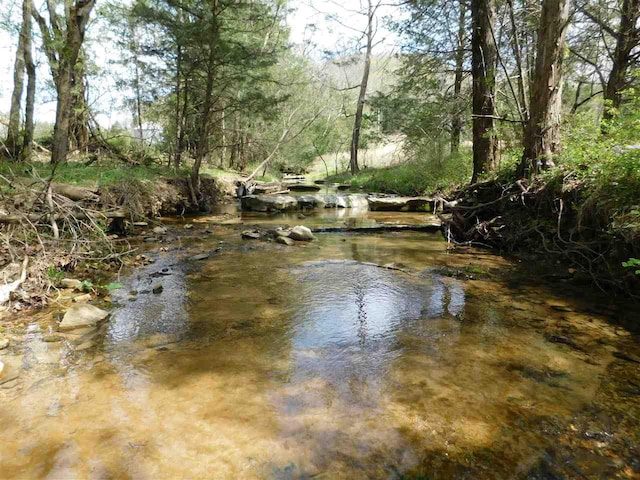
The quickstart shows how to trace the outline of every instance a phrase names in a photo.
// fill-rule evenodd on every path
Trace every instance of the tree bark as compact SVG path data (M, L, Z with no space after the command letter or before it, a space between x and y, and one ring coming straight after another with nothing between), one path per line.
M7 136L5 145L11 158L15 160L20 158L20 147L22 143L20 139L21 121L21 104L24 86L25 60L25 44L27 41L26 37L30 35L29 29L30 21L30 4L29 0L24 0L22 9L23 15L19 36L14 65L13 84L13 90L11 100Z
M544 0L542 10L539 31L534 78L530 94L530 117L526 126L524 140L524 151L518 174L522 176L530 176L535 174L540 170L554 165L554 156L558 153L560 146L560 130L563 62L565 37L569 15L570 0Z
M54 131L51 163L57 163L66 161L69 148L71 117L73 116L74 82L79 86L83 79L74 76L84 38L86 27L91 11L95 4L95 0L76 0L76 2L65 9L66 29L62 32L54 8L49 8L50 19L52 24L52 29L48 28L42 17L36 17L43 33L43 40L52 71L56 88L57 97L56 116ZM79 132L77 138L78 143L89 137ZM83 101L83 112L86 116L86 106ZM64 41L62 45L56 45L60 40ZM82 88L82 97L84 100L84 88Z
M373 39L373 19L375 14L375 10L371 0L368 0L367 21L366 36L367 38L364 67L359 93L353 129L350 156L350 165L351 173L355 174L359 171L358 158L358 153L360 138L360 134L363 116L364 107L370 71L371 58Z
M616 45L613 53L612 68L604 92L605 106L603 114L603 129L606 129L606 123L612 119L619 110L623 102L622 92L628 85L628 74L629 68L632 62L631 55L640 42L640 29L636 28L636 25L640 16L640 0L624 0L623 2L619 26L616 35Z
M25 38L24 50L25 56L25 63L28 80L27 83L27 88L25 112L25 119L23 141L21 156L21 160L30 161L33 150L34 126L34 108L36 88L36 67L33 59L32 46L32 20L31 18L33 5L31 0L25 0L24 8L28 8L28 19L26 19L28 28L28 32Z
M460 140L463 123L463 119L458 105L460 100L464 69L464 45L466 25L465 26L466 12L466 0L460 0L459 5L458 46L456 53L456 67L454 83L454 95L456 102L456 110L452 120L451 143L450 151L453 154L459 151Z
M472 100L473 122L473 170L472 183L476 182L480 174L487 172L494 168L497 145L497 139L494 132L495 110L495 85L497 52L492 33L495 22L495 0L471 0L472 26L472 64L473 86Z

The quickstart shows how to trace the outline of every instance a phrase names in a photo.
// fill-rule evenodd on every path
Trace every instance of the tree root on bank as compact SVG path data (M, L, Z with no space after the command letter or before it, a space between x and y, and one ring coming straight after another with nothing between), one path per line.
M581 278L588 280L603 291L620 291L633 296L640 296L640 280L622 269L621 263L629 258L640 255L638 243L625 236L613 234L610 227L611 215L588 206L595 202L589 198L590 193L576 176L570 172L543 182L539 180L529 183L522 179L509 184L502 184L495 180L487 181L466 187L447 199L443 199L437 204L447 239L453 245L474 245L498 249L508 253L517 251L542 254L555 261L566 263L569 271L580 272ZM574 279L579 275L573 272Z

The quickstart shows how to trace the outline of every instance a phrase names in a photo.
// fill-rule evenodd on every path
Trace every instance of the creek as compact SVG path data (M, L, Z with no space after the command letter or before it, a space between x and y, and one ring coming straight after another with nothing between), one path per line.
M26 317L24 340L0 352L0 357L19 363L21 375L9 385L0 385L0 478L147 478L408 478L531 479L640 477L640 374L637 311L633 305L593 293L575 292L561 282L532 276L523 263L480 250L449 251L440 233L317 234L315 241L291 246L240 238L240 231L249 227L402 224L424 223L432 217L423 213L362 213L332 209L305 217L236 212L234 206L224 208L228 220L211 224L221 215L188 219L194 227L172 241L139 245L154 262L121 275L122 288L113 292L111 314L96 344L80 350L64 341L46 341L56 325L50 310ZM183 219L166 219L171 228L181 233ZM211 253L207 259L193 259L201 252ZM150 293L156 284L162 284L162 293Z

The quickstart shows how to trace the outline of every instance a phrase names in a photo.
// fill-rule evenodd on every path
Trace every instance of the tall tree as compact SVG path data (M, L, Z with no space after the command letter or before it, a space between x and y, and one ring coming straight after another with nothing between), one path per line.
M464 73L465 42L466 30L466 4L467 0L459 0L459 13L458 24L457 45L454 86L454 94L456 99L460 98ZM457 109L454 113L452 121L451 140L451 153L459 152L460 138L464 121L460 109Z
M30 45L31 27L31 23L30 19L31 13L31 5L30 0L24 0L22 10L22 21L20 29L14 65L13 82L13 89L10 107L9 120L5 145L10 157L17 160L20 156L21 141L20 137L21 127L21 116L22 100L24 85L25 61L25 46Z
M496 113L495 104L497 47L494 41L495 7L495 0L471 0L472 36L472 65L473 87L472 101L473 123L473 170L472 183L476 182L480 174L484 173L494 168L497 149L497 140L494 130Z
M65 161L67 157L75 104L82 103L80 114L85 112L87 106L83 104L84 96L84 76L77 73L81 62L81 51L84 40L86 28L92 10L95 4L95 0L76 0L72 3L66 0L64 7L64 21L59 17L54 0L47 0L47 10L50 24L38 12L34 11L34 15L39 25L42 34L44 49L47 56L54 81L57 99L51 162L56 163ZM87 131L81 125L75 135L82 141L86 141Z
M350 169L352 174L359 172L358 158L358 154L364 107L365 103L370 72L373 43L375 15L378 5L374 6L371 0L367 0L367 26L365 31L366 39L364 64L362 78L359 87L359 92L354 120L350 153Z
M524 144L524 151L519 171L521 176L533 175L540 170L554 165L554 156L558 153L560 146L560 130L564 45L569 16L570 0L544 0L540 19L534 76L530 91L530 115L525 129Z

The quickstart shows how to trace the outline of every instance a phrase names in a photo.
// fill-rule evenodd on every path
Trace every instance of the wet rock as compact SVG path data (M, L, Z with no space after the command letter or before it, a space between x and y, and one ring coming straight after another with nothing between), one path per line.
M58 328L61 331L69 331L87 327L95 327L100 322L106 319L110 313L108 312L89 304L75 304L70 307L65 314Z
M85 295L80 295L73 298L73 302L78 303L86 303L92 300L92 295L90 294L83 294Z
M158 235L162 235L167 233L167 229L166 227L158 226L156 227L154 227L152 231L156 234Z
M295 197L286 195L250 195L242 197L241 204L243 210L267 212L276 211L285 211L296 210L298 207L298 202Z
M152 289L152 293L157 294L159 294L163 292L163 286L160 284L155 284Z
M6 349L10 344L10 343L9 339L0 339L0 350Z
M277 236L275 242L281 244L291 246L295 244L295 242L293 239L286 236Z
M288 236L290 238L297 241L310 241L315 238L312 232L308 227L302 226L294 226L291 230Z
M55 335L44 335L42 338L43 341L48 343L52 343L59 342L62 340L62 337Z
M21 370L20 364L17 360L7 358L0 361L0 386L6 383L16 379L20 376Z
M243 239L259 239L261 238L261 234L259 232L255 231L243 231L241 235Z
M430 211L431 199L427 197L368 197L368 203L370 210L375 211Z
M70 288L78 290L82 290L82 283L80 280L69 278L64 278L60 281L60 285L64 288Z
M203 253L201 254L195 255L189 258L189 260L194 261L200 261L208 259L210 255L207 253Z

